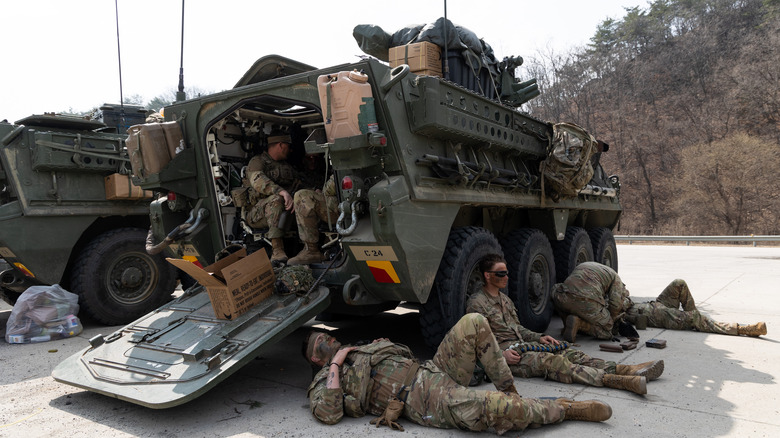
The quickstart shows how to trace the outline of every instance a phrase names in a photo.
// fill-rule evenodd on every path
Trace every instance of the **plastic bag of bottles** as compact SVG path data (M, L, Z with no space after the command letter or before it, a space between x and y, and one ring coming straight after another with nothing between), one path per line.
M40 342L71 337L80 334L83 328L77 315L79 309L78 302L78 296L61 288L58 284L50 286L31 286L21 294L16 303L7 322L6 333L6 342L19 344L23 343Z

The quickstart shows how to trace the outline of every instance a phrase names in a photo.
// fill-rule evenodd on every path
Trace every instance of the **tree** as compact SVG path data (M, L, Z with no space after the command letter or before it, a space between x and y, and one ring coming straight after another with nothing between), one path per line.
M677 201L680 196L680 162L682 151L694 145L714 144L741 133L746 133L776 147L780 144L780 75L777 68L780 63L780 0L654 0L647 9L627 8L624 19L601 22L587 49L562 56L551 53L529 61L524 67L540 80L541 96L524 106L532 115L552 121L569 121L579 124L613 147L601 158L607 170L620 176L622 184L621 199L624 209L620 230L630 233L689 233L695 227L686 215L691 209ZM731 228L745 229L745 220L762 221L758 212L740 219L732 209L721 215L731 220ZM737 204L722 191L723 202L731 209ZM763 196L754 198L770 199L774 195L765 192ZM763 184L755 189L767 190ZM706 209L703 203L695 207Z
M146 105L146 108L151 110L158 111L162 108L175 102L176 98L176 89L172 89L151 99ZM186 92L188 99L205 95L212 94L214 91L208 91L195 87L190 87Z
M677 192L676 209L682 222L687 224L693 233L738 235L748 233L759 234L776 234L780 230L775 216L780 207L780 182L776 177L776 172L780 167L780 151L776 143L739 133L709 144L701 143L686 148L681 154L679 188Z

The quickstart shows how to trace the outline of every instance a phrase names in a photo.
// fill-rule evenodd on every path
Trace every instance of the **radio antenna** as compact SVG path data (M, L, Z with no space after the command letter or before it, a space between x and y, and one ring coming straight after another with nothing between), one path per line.
M178 86L178 90L176 94L176 101L182 101L186 100L186 94L184 91L184 85L183 62L184 33L184 12L185 0L182 0L182 10L181 33L181 38L180 61L179 82Z
M115 0L115 8L116 28L117 40L118 62L119 73L120 101L120 120L119 127L126 128L126 124L123 97L122 73L121 62L120 35L119 29L118 10L118 0Z

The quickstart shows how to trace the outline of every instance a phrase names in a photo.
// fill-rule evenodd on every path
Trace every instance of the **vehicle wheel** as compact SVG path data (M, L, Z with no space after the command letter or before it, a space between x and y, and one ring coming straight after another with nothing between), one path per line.
M107 325L127 324L166 303L175 289L177 274L175 268L160 255L148 255L145 250L146 230L135 228L121 228L103 233L91 241L75 259L71 277L70 286L73 292L78 294L81 310L100 322Z
M552 289L556 281L555 270L555 262L551 245L544 233L539 230L527 228L510 232L502 241L502 245L509 272L509 280L507 293L514 303L521 323L525 327L535 332L544 332L549 324L553 314Z
M553 250L555 258L555 269L557 276L557 282L563 282L569 275L577 264L594 260L593 249L588 234L583 228L577 227L568 227L564 240L553 243Z
M589 236L593 246L594 260L611 268L616 271L618 271L618 257L616 244L613 233L609 228L604 227L600 227L589 230Z
M420 324L425 343L435 350L449 329L464 315L466 301L469 295L483 287L483 280L478 265L480 260L490 254L502 254L501 248L495 237L488 230L477 227L464 227L451 230L441 262L435 278L432 291L420 314Z

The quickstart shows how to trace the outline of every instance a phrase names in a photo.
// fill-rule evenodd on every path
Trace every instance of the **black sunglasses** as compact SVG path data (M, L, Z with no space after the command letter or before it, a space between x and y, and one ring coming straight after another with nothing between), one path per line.
M498 277L502 278L507 276L508 275L508 271L504 270L505 271L486 271L493 274Z

